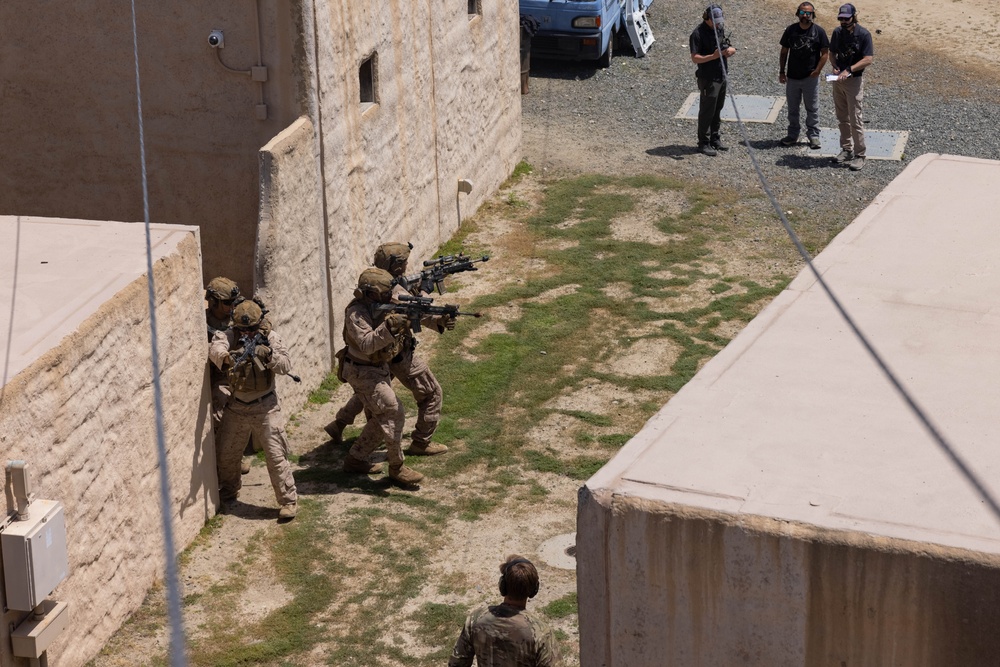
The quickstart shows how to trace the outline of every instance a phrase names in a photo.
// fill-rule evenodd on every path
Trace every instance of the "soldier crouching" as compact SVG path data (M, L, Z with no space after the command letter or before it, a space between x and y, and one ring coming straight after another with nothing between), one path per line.
M351 385L370 418L344 460L344 471L370 474L379 472L379 466L373 466L368 458L382 440L388 449L389 477L405 485L418 484L424 476L405 466L401 443L405 414L403 404L391 388L392 376L389 367L390 360L397 356L408 339L409 325L405 316L393 313L385 314L375 307L381 303L389 303L392 297L393 279L389 272L376 268L368 268L360 275L355 296L346 309L343 336L346 346L342 367L344 379Z
M292 519L297 513L297 491L288 458L289 447L283 428L280 406L275 389L275 375L290 373L291 363L287 349L276 332L270 329L260 305L252 301L242 301L233 310L233 328L215 333L210 347L209 358L216 367L228 371L232 393L223 416L217 446L217 465L221 501L225 504L237 499L241 486L240 461L249 436L264 451L267 468L277 502L280 506L279 519ZM250 347L254 348L252 355L239 359Z

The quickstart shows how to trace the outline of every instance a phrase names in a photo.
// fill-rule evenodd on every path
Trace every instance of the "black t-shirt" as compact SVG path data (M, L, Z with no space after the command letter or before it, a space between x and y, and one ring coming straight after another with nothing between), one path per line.
M855 64L867 56L874 56L874 51L871 33L860 25L855 25L853 32L840 27L834 29L831 38L831 56L838 70L844 70L847 66ZM853 76L863 76L863 70L853 74Z
M780 40L780 46L789 49L787 65L787 77L791 79L803 79L808 77L816 68L819 63L821 50L830 48L830 42L824 29L813 22L808 28L803 30L797 22L786 28Z
M716 52L718 47L714 29L703 21L692 33L690 37L690 51L692 55L710 55ZM728 67L728 58L714 60L697 65L696 77L700 79L707 79L716 81L723 80L722 62L725 61ZM720 43L725 40L721 31L718 39Z

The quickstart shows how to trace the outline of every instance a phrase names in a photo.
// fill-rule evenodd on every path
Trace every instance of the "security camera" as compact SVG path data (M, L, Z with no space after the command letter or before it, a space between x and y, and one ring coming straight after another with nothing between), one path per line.
M224 35L222 30L215 29L211 31L208 37L208 41L209 45L213 48L224 48Z

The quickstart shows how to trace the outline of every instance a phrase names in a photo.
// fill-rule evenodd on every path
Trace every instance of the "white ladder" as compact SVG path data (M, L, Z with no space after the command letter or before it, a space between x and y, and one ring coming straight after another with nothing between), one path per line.
M640 8L640 0L626 0L625 25L637 57L644 57L655 40L651 32L645 12L645 7Z

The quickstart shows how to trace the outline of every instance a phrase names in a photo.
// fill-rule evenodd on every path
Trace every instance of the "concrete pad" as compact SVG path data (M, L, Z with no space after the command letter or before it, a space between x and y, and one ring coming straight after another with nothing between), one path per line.
M744 95L727 96L726 102L721 115L721 119L727 121L736 121L737 117L733 107L733 98L735 98L741 119L745 122L774 123L785 101L784 97ZM696 91L689 95L674 118L697 120L700 104L700 95Z
M908 131L877 130L865 129L866 158L873 160L887 160L898 161L902 159L908 139ZM840 153L840 134L838 128L820 128L820 134L821 148L816 150L808 149L809 156L827 158L835 156Z
M980 664L1000 649L991 626L1000 597L1000 521L913 416L822 293L811 273L805 271L708 364L582 489L578 521L582 665L735 664L746 650L756 664L943 664L933 656L952 655L955 664ZM1000 421L996 385L1000 364L995 348L1000 325L1000 232L994 218L1000 206L1000 162L926 154L915 160L815 261L819 270L886 360L994 497L1000 497ZM632 622L663 629L624 649L617 638ZM962 620L931 633L933 621L954 612Z
M16 216L0 216L0 346L7 360L0 381L8 381L60 341L122 288L146 273L145 230L143 224ZM172 225L151 225L151 243L154 261L171 253L196 227Z

